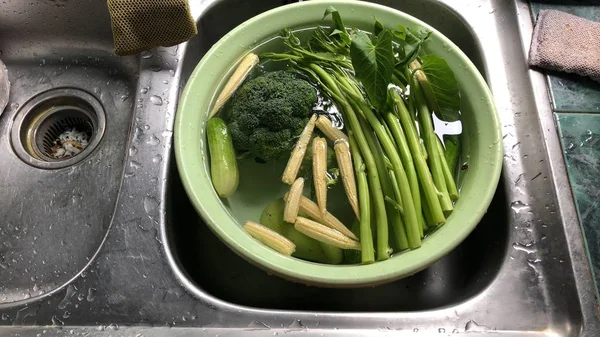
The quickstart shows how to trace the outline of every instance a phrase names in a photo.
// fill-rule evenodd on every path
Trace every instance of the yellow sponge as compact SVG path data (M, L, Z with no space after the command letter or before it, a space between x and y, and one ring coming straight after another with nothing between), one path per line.
M133 54L159 46L172 46L188 40L197 34L197 28L191 14L187 0L107 0L110 14L116 56Z

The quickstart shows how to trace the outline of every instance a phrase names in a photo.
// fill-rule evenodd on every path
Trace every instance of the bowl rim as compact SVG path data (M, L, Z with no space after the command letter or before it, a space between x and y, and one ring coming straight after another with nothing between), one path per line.
M185 86L179 101L175 118L174 143L176 161L182 183L189 199L206 224L229 248L246 260L259 267L286 279L312 285L344 287L374 285L384 283L415 274L440 259L454 249L472 232L488 209L499 182L503 156L501 128L491 92L482 76L467 56L450 40L431 26L412 16L398 10L381 5L359 1L337 0L321 0L300 2L275 8L248 19L230 31L211 47L196 66ZM403 20L430 30L434 36L451 49L458 56L466 70L471 72L476 86L481 88L484 94L482 100L489 106L488 123L492 124L498 141L491 144L489 149L488 186L477 199L477 206L472 209L471 222L461 226L459 231L453 233L453 238L438 247L426 249L422 248L401 253L418 261L414 263L401 263L403 258L393 258L368 265L331 265L316 263L282 255L258 242L244 232L240 223L227 212L222 210L222 203L212 187L209 174L199 179L197 160L186 154L189 150L185 141L191 131L204 136L203 130L205 122L200 125L192 125L188 120L190 114L195 113L192 101L194 83L199 80L199 74L207 70L215 54L233 38L241 34L250 27L270 19L303 9L318 7L324 10L328 6L349 6L387 12ZM289 26L300 26L310 21L295 22ZM205 187L212 191L209 196L202 192ZM210 210L221 205L220 212ZM273 35L277 34L277 30L273 29ZM237 232L233 226L238 226ZM213 214L220 213L224 216Z

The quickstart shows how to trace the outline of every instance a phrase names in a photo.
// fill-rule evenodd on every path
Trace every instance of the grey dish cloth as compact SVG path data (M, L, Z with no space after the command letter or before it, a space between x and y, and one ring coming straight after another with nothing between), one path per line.
M600 22L594 22L564 12L553 10L541 10L538 16L537 23L534 30L529 56L529 65L547 69L571 73L589 77L596 81L600 82Z

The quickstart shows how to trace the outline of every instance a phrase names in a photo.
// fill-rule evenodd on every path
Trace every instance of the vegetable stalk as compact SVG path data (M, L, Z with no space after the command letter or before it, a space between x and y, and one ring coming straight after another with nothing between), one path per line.
M360 234L361 250L361 262L364 264L369 264L375 262L374 254L372 232L370 223L371 219L369 190L367 178L364 168L365 166L357 144L352 134L351 133L349 138L350 144L350 149L352 153L352 157L356 174L358 189L358 194L360 214L359 230Z
M444 150L440 141L436 135L436 145L441 164L442 164L442 169L445 181L449 195L452 201L456 201L458 199L459 195L452 173L448 164L444 156Z
M351 90L347 90L348 96L352 97L352 101L360 109L380 141L380 142L392 165L393 169L401 194L401 198L404 211L403 217L405 226L408 228L418 228L418 218L415 209L406 173L401 162L400 157L392 141L374 113L365 101L360 97L356 97ZM419 247L421 243L420 236L417 231L411 233L417 233L410 238L413 240L414 248Z
M441 157L440 157L436 147L437 137L434 132L431 114L427 106L423 92L418 83L415 83L415 95L418 112L419 123L427 152L434 183L439 195L440 204L445 215L447 216L453 211L453 205L449 195L442 169Z
M365 135L360 126L356 113L353 108L345 98L345 96L338 86L332 75L315 63L311 63L309 67L320 79L325 84L323 87L334 99L348 124L349 129L353 132L356 142L364 160L367 175L377 223L377 260L384 260L389 258L388 233L387 225L388 223L383 194L381 188L380 179L376 167L373 155L370 151L365 139Z
M399 204L401 204L400 194L399 196L394 193L394 189L398 189L397 181L390 179L395 176L387 170L383 153L380 145L372 132L365 133L367 142L374 156L384 195L387 201L386 206L389 221L394 231L396 244L399 250L403 250L409 248L409 244L407 238L405 226L402 220L402 216L399 209L392 204L392 202ZM364 118L360 118L361 126L365 129L370 128Z
M421 150L421 146L415 125L402 99L394 89L389 89L392 98L401 124L407 136L407 142L414 161L415 166L423 191L429 209L431 219L434 224L444 223L445 219L431 174Z

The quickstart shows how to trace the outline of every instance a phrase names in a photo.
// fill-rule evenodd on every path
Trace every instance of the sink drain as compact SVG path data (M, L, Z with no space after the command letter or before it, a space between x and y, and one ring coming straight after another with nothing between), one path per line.
M27 163L33 166L46 169L55 169L70 166L82 160L90 154L99 143L105 130L105 117L103 108L96 98L82 90L70 88L49 90L36 96L23 105L16 115L11 134L12 145L18 156Z

